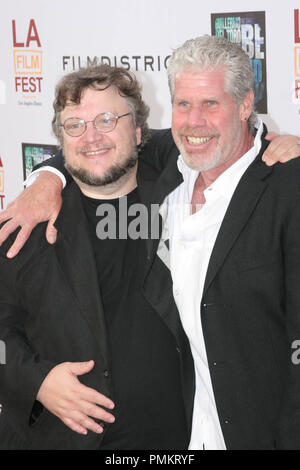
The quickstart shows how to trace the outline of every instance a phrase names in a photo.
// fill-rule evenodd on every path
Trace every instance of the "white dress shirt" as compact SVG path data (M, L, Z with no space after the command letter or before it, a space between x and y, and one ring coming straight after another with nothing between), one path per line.
M63 189L65 188L66 184L66 179L65 177L60 171L53 167L49 166L45 166L31 172L25 181L24 180L24 185L27 187L31 186L36 180L39 174L43 171L48 171L53 173L57 175L61 180L63 185Z
M201 209L191 215L190 205L195 181L198 175L198 171L190 169L184 162L182 156L178 157L178 168L183 176L183 183L174 190L168 197L168 219L170 243L170 265L173 282L173 292L184 329L189 339L195 364L196 386L191 439L189 447L190 450L204 449L225 450L226 448L216 406L211 380L201 322L200 308L204 284L210 257L214 246L215 241L230 201L239 181L243 174L259 153L261 145L262 121L256 123L258 128L253 147L215 180L204 192L206 202Z

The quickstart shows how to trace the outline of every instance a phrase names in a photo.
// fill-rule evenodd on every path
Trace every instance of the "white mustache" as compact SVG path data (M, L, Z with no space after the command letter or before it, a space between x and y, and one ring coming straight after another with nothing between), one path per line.
M180 137L181 136L188 137L204 138L209 137L216 137L219 135L215 132L209 131L205 132L202 129L200 133L197 129L191 130L187 130L185 129L179 132Z

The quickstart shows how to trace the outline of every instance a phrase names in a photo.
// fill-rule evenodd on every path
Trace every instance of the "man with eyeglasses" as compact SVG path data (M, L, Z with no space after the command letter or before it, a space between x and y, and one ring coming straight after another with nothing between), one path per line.
M62 209L56 223L60 235L55 245L46 244L44 224L40 224L18 256L10 261L5 255L16 237L16 233L2 246L0 261L1 284L0 289L0 337L6 346L6 364L0 367L0 401L3 406L0 422L0 449L187 449L190 435L194 390L194 369L189 345L182 328L173 298L169 271L160 259L154 262L155 276L159 276L162 292L142 290L142 285L153 260L147 258L148 238L124 236L98 238L96 231L99 221L106 223L105 214L99 215L102 207L115 209L117 224L116 233L124 233L124 221L118 205L125 200L130 209L140 205L147 207L152 196L153 184L157 177L156 171L143 161L137 166L138 150L149 140L148 108L142 100L138 83L126 70L102 65L81 70L65 76L57 86L54 107L53 129L62 147L66 167L74 179L64 192ZM136 218L129 213L125 228Z
M42 290L39 269L33 296L55 291L56 310L47 316L37 301L38 323L28 334L44 348L51 332L60 333L47 352L54 355L54 362L45 363L37 356L35 363L44 367L44 375L36 365L33 384L41 384L30 418L35 423L33 428L26 427L26 434L38 431L32 446L46 446L53 441L57 447L97 448L101 441L90 432L85 440L68 433L56 416L78 433L101 431L94 422L96 417L108 423L110 416L96 407L110 407L109 396L115 403L115 423L105 428L101 449L151 448L162 449L187 448L190 435L194 392L193 367L189 350L172 296L172 288L184 321L188 323L193 309L195 320L200 319L198 302L201 293L196 284L203 275L210 251L202 250L204 263L198 263L196 253L184 251L190 240L170 237L166 228L169 220L171 230L179 230L184 202L189 196L195 208L197 201L191 198L193 191L185 191L183 181L178 169L183 173L182 162L177 166L178 153L169 130L154 133L150 144L140 157L138 170L134 154L135 144L142 146L147 141L148 131L142 123L140 110L128 115L132 104L132 92L120 92L128 106L112 106L115 102L124 104L120 96L116 96L106 82L103 91L88 88L95 83L91 81L82 95L77 91L61 102L57 94L54 129L61 141L67 167L83 193L72 202L77 187L74 183L64 191L62 209L55 225L58 230L58 239L52 250L43 239L44 224L33 232L31 239L12 266L18 265L15 276L23 280L29 278L30 289L37 265L51 274L57 270L46 262L53 257L62 270L60 284L48 282ZM163 228L160 240L152 239L137 242L118 240L114 246L112 239L99 242L95 235L96 217L100 200L114 204L115 198L121 201L126 193L131 207L140 201L147 207L152 203L161 203L170 195L169 205L161 204L160 212ZM220 136L191 134L181 128L186 115L195 120L194 127L200 127L202 113L211 113L231 130L231 134L222 129L220 141L228 153L234 136L231 112L237 130L242 127L246 135L246 116L238 116L231 97L226 96L227 109L220 111L213 95L198 103L197 82L189 76L188 84L193 84L187 96L176 97L173 127L174 136L191 159L203 147L217 146ZM232 433L231 415L219 423L209 380L197 387L191 448L224 448L222 430L229 448L251 447L254 442L238 430ZM225 332L213 319L224 320L222 303L219 317L203 316L209 323L210 353L224 343L234 348L237 344L230 340L232 331L225 322ZM228 400L245 411L244 402L239 403L227 389L234 386L223 373L222 355L216 354L218 360L210 359L211 373L217 374L218 400ZM279 138L268 147L268 152L280 158L291 148L290 157L297 157L299 138L288 136ZM80 399L70 400L64 397L59 408L52 404L65 373L75 382ZM87 309L89 323L99 340L101 356L82 324L81 317L69 312L70 290L83 313ZM222 74L210 72L209 82L213 83L215 95L224 94ZM13 305L0 324L9 339L15 311ZM9 417L13 423L16 395L5 394L0 390L0 399L5 396ZM32 270L27 256L35 239L41 253ZM2 237L10 231L16 222L13 206L6 211L2 221L10 214L14 218L1 229ZM186 329L191 337L195 336L194 348L201 344L198 326L191 322ZM15 237L2 247L1 265L8 267L6 252L15 244ZM234 267L224 275L225 288L237 279ZM254 425L248 426L248 416L242 421L251 435L265 434ZM96 264L82 221L87 218ZM183 267L188 263L203 270L198 277ZM248 143L251 159L259 146L251 146L255 137L250 134ZM156 185L157 172L147 164L146 156L160 171L166 166ZM20 370L15 367L11 373L11 383L18 383ZM5 299L7 287L4 283L0 297L7 306L12 302L11 298ZM70 362L55 367L62 354L62 347ZM173 287L169 269L169 245L171 245L171 271L177 276ZM197 179L195 188L203 199L204 188ZM79 385L76 376L81 374L80 380L93 389L88 391ZM270 172L260 161L262 150L255 162L266 173ZM183 242L176 256L172 256L178 239ZM228 361L232 377L236 378L234 362ZM214 305L211 301L203 301L201 311ZM80 363L88 355L96 361L85 364ZM22 406L28 413L20 417L27 422L30 406ZM3 277L7 283L16 278L5 273ZM263 444L273 445L266 432ZM31 405L35 394L25 394ZM239 318L243 302L239 300L237 314ZM260 140L262 128L261 123L255 140ZM223 157L222 152L211 152L214 157ZM45 408L39 418L40 402ZM202 361L207 376L208 362ZM240 200L253 194L250 189ZM221 211L215 211L219 224ZM184 189L177 200L178 188ZM203 226L199 225L196 233L201 233ZM52 351L57 340L58 351ZM61 439L55 439L59 428ZM81 335L74 337L74 332L79 330ZM87 143L92 135L93 146ZM227 237L231 240L229 223ZM100 396L95 390L99 390L106 396ZM179 356L174 357L174 346ZM207 237L211 249L211 237ZM195 296L188 294L194 289Z

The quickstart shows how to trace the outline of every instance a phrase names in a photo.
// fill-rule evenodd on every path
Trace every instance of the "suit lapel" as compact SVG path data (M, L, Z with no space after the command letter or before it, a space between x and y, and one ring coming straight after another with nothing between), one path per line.
M83 315L86 319L93 333L103 356L106 357L106 342L105 323L103 307L99 289L98 279L93 248L90 239L85 213L82 205L80 191L77 185L73 182L65 191L64 203L55 225L58 230L58 238L55 248L60 266L69 284L73 295Z
M268 144L264 139L267 130L264 126L261 151L255 160L242 177L232 198L218 234L210 260L206 277L204 288L205 293L218 272L240 233L247 222L267 185L264 180L273 170L273 167L268 167L261 161L261 157ZM151 267L151 263L156 253L159 255L162 241L168 250L167 223L167 197L175 188L181 184L183 180L177 166L178 150L169 160L168 164L149 192L145 196L146 201L158 204L160 208L156 215L160 220L160 235L159 239L148 238L147 243L147 247L149 263L147 273Z
M203 297L214 279L234 244L250 217L268 184L264 180L274 169L266 166L261 160L262 150L256 159L242 177L234 193L220 228L211 256L204 286Z
M146 243L147 243L147 251L148 259L153 259L158 249L163 256L163 261L166 265L166 250L169 251L168 240L168 232L167 221L168 215L167 196L183 181L182 176L178 169L177 164L178 151L176 151L159 177L149 185L149 183L145 181L143 177L138 175L138 184L141 202L147 206L148 212L152 214L150 222L151 231ZM164 246L160 245L163 241Z
M148 212L152 214L151 221L151 233L146 241L147 251L147 262L145 268L143 287L143 291L146 298L153 308L161 317L169 329L173 334L178 344L181 345L182 337L182 329L178 313L175 307L172 291L172 281L170 273L169 260L168 232L167 225L168 214L167 195L182 181L181 176L177 169L177 154L174 159L168 165L160 176L151 181L147 180L140 174L138 174L138 185L141 202L147 206ZM162 266L160 261L162 261L167 269Z

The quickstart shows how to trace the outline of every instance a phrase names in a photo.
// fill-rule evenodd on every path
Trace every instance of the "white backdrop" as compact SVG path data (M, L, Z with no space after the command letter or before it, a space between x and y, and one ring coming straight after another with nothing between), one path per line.
M86 0L82 2L71 0L9 0L0 4L0 205L1 210L22 190L23 173L22 143L57 144L51 132L52 106L55 84L62 75L73 70L73 66L85 65L88 57L92 60L95 56L113 64L124 65L137 74L143 85L145 99L151 107L150 126L155 128L170 127L170 103L164 62L173 48L181 44L187 39L211 32L211 14L230 12L265 12L265 48L267 75L268 114L261 116L271 130L300 135L300 33L298 24L300 7L299 1L287 0L283 3L267 0L235 1L210 0L207 4L198 0L120 0L108 1ZM297 82L299 86L299 99L295 88Z

